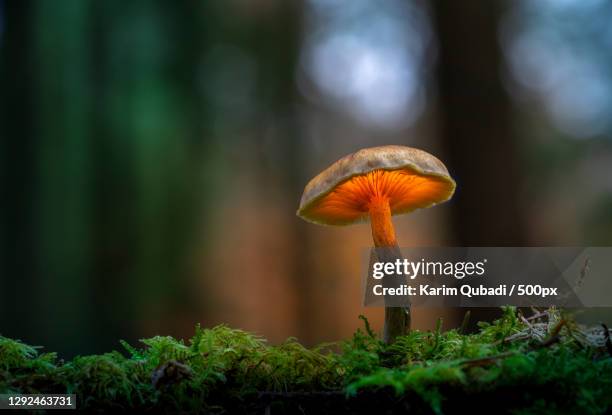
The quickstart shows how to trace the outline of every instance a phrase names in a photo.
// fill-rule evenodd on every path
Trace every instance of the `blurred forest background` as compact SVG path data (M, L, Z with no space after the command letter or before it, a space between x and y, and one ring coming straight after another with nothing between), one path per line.
M307 224L294 215L306 181L341 156L370 145L401 144L423 148L442 158L459 185L451 203L395 219L401 246L612 245L612 3L601 0L476 1L266 0L186 1L0 0L0 171L2 183L0 226L0 333L59 351L64 356L107 351L118 346L118 338L130 341L157 334L190 337L196 321L208 326L222 323L260 333L276 343L291 335L308 344L345 338L361 324L356 315L364 313L380 328L383 311L360 306L361 254L372 243L368 225L331 229ZM428 329L442 312L449 328L461 318L457 310L416 310L415 326Z

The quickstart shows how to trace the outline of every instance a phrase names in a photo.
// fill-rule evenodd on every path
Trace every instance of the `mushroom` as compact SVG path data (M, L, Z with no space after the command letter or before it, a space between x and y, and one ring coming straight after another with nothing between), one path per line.
M361 222L370 221L375 248L388 248L399 255L399 249L391 217L393 215L408 213L416 209L429 207L448 200L452 197L456 186L443 163L432 155L419 149L404 146L391 145L362 149L337 161L311 180L304 189L297 215L307 221L323 225L347 225ZM390 307L386 306L383 340L387 343L392 343L397 336L406 334L410 327L410 307Z

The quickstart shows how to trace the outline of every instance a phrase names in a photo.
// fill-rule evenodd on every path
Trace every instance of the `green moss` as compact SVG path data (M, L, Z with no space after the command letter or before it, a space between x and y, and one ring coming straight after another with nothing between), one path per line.
M344 342L307 349L292 338L277 346L270 346L261 337L225 326L203 329L197 326L193 337L187 342L161 336L143 339L140 347L121 342L126 353L114 352L101 355L81 356L66 363L57 360L53 353L39 354L38 349L8 338L0 337L0 393L75 393L79 398L79 407L93 409L146 410L155 409L200 412L222 412L229 409L253 412L284 405L283 401L294 400L301 411L311 405L320 408L332 401L330 412L350 408L357 410L368 408L368 400L375 402L374 408L391 408L399 402L417 412L451 413L477 398L485 405L502 405L491 410L520 413L565 412L604 413L612 408L612 360L606 347L603 328L582 328L558 310L551 309L528 321L512 308L505 308L502 317L493 323L481 323L479 333L463 335L456 330L442 332L440 323L434 332L413 331L387 346L373 333L364 317L365 327Z

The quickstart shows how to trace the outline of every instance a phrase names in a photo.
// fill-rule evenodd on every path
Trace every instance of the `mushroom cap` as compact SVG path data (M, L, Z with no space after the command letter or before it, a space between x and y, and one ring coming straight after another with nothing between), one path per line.
M424 151L406 146L390 145L363 149L341 158L310 181L305 187L297 214L306 221L326 225L345 225L369 220L369 206L373 198L386 198L389 202L392 215L407 213L419 208L426 208L448 200L452 197L456 185L445 166L439 159Z

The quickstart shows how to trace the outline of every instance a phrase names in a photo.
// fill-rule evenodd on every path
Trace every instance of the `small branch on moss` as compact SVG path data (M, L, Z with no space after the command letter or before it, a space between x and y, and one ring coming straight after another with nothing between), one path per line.
M363 315L360 315L357 317L363 321L364 321L365 328L366 332L370 337L375 338L376 338L376 334L374 332L371 328L370 324L367 318Z
M610 338L610 333L608 328L606 324L602 323L601 324L602 328L603 326L604 332L605 346L610 356L612 356L612 342Z
M550 334L550 337L558 337L559 334L561 330L565 325L566 327L567 322L565 319L561 319L554 327Z
M533 327L529 320L526 318L525 318L523 314L519 311L518 314L519 318L525 325L529 327L529 329L532 329Z
M535 346L534 349L543 348L549 347L559 342L560 340L560 332L562 328L566 325L566 319L561 319L553 328L550 333L549 337L547 338L540 344Z
M154 388L158 388L162 385L177 383L184 379L188 379L192 377L193 373L190 367L175 360L169 360L169 361L157 367L151 376L151 383Z
M471 311L469 310L467 310L463 318L462 324L461 324L459 333L464 334L466 334L468 330L470 320L471 316Z
M559 342L560 341L560 337L557 335L550 337L540 344L535 346L534 349L540 348L544 348L549 347Z
M527 332L519 332L505 338L494 343L495 344L503 344L512 342L517 341L524 340L528 339L532 337L531 333Z
M525 319L528 321L531 321L546 317L550 316L549 315L547 311L541 312L534 308L532 308L532 310L534 313L533 315Z

